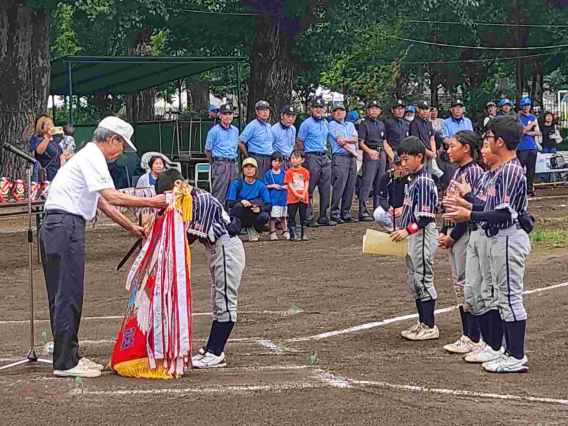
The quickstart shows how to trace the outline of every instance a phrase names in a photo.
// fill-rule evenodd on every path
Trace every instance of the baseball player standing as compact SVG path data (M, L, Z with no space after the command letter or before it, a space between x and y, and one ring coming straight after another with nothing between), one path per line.
M506 352L494 360L481 364L486 371L501 373L528 371L528 359L524 351L524 344L527 315L522 298L525 262L531 248L528 232L532 230L533 218L525 213L528 203L526 178L515 153L523 134L523 128L518 118L508 115L495 117L488 125L489 130L486 137L489 141L491 152L500 157L502 164L497 170L489 185L486 202L483 211L478 211L479 207L475 203L471 210L456 206L453 212L446 213L443 218L456 222L461 222L471 220L485 222L484 228L489 239L488 255L490 260L493 277L499 293L499 309L505 328Z
M406 261L407 272L406 280L414 297L419 317L419 322L400 334L408 340L430 340L439 338L439 331L435 323L435 318L434 314L437 296L434 284L433 260L437 245L436 210L438 202L438 194L436 186L431 176L424 168L424 162L426 158L426 148L419 138L411 136L403 140L397 151L401 158L403 167L410 173L410 180L406 187L403 211L401 217L401 229L391 234L391 241L398 242L409 237Z

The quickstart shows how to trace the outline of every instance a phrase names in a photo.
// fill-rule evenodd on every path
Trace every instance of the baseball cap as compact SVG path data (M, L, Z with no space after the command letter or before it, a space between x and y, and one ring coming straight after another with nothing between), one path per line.
M380 101L374 100L367 102L367 108L377 107L378 108L383 109L381 104Z
M265 109L266 108L270 108L270 106L268 102L263 100L259 100L255 105L255 110Z
M125 140L126 144L124 147L124 152L136 152L137 150L133 143L131 142L131 138L134 132L133 128L130 124L119 118L114 116L110 116L105 118L98 124L98 128L103 128L107 130L111 131L119 135Z
M458 99L453 100L451 105L452 107L457 106L459 105L464 106L464 104L462 100L458 98Z
M298 113L297 109L292 106L286 105L285 105L282 110L282 114L291 115L297 115Z
M430 103L428 101L424 100L418 103L418 108L421 109L429 109L430 107Z
M520 106L531 105L532 105L532 103L531 99L527 97L523 97L520 101Z
M243 168L247 165L251 165L258 169L258 165L256 159L255 159L251 157L247 157L243 162L242 166Z
M232 105L228 104L222 104L219 110L220 114L226 114L231 113L232 115L233 111L234 113Z
M486 106L488 108L492 106L496 107L497 105L492 101L491 101L487 103Z
M393 163L396 164L401 163L401 159L397 152L394 153Z
M405 108L405 114L406 112L410 112L415 113L416 112L416 108L413 106L409 106Z
M220 108L218 106L212 105L209 107L209 111L212 112L219 111Z
M314 107L325 107L324 102L322 98L316 98L311 101L311 106Z
M350 111L347 115L346 121L350 122L354 122L358 120L359 118L359 113L356 111Z
M404 101L400 100L398 100L393 103L392 108L395 109L399 107L405 108L405 104Z
M500 103L499 101L499 106L501 106L501 107L505 105L512 105L511 101L509 99L505 98L503 99L501 99Z
M346 109L343 103L338 103L333 105L332 110L334 112L339 109L341 109L345 111Z

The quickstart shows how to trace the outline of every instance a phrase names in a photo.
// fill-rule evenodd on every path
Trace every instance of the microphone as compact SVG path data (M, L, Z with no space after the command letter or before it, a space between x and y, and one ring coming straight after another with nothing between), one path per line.
M2 145L2 148L13 153L21 158L25 160L29 163L34 164L38 161L37 160L10 144L6 142Z

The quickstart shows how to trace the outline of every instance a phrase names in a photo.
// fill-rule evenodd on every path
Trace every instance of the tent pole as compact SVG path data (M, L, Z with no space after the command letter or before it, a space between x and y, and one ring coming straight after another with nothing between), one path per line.
M238 111L239 115L238 122L239 132L243 131L242 130L242 121L241 100L241 80L240 63L236 63L237 83L237 93Z
M73 107L72 100L73 96L72 81L72 63L70 62L68 63L69 83L69 108L70 106L69 113L69 123L73 125Z

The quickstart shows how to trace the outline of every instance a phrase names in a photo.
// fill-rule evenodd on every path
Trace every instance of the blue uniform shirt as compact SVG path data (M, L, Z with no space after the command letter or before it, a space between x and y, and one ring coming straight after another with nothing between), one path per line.
M421 217L427 217L436 220L436 211L438 203L438 193L436 185L433 180L431 175L422 168L410 178L410 182L406 185L405 196L403 206L403 211L401 215L401 229L407 228L410 224L418 222Z
M352 122L345 122L341 123L334 120L329 124L329 140L332 150L332 154L351 154L341 146L337 141L337 137L357 137L358 139L358 134ZM354 148L357 145L353 144Z
M322 120L316 119L312 116L301 123L298 135L298 139L304 143L304 149L306 153L321 152L327 151L327 140L329 132L329 123L323 119Z
M518 147L518 150L537 150L536 140L534 136L524 134ZM518 114L518 115L524 127L530 122L535 125L537 124L537 120L535 116L531 114L526 115L522 113Z
M273 206L281 206L279 207L287 206L287 189L268 189L269 191L271 202ZM263 182L266 186L276 184L283 186L285 186L284 182L284 178L286 173L282 168L279 174L275 174L271 168L265 173L264 177Z
M206 141L205 150L213 152L212 153L213 158L223 158L234 159L237 157L238 139L238 130L235 126L231 125L228 129L224 128L221 124L217 124L208 132Z
M247 125L241 134L238 140L242 142L247 148L248 152L252 154L269 155L273 154L273 136L270 123L265 122L255 119Z
M283 126L280 122L272 126L271 130L273 137L273 147L274 151L279 151L284 157L290 157L294 147L296 138L296 129L294 125L287 127Z
M268 204L271 203L271 200L269 192L265 185L261 181L257 180L252 184L248 184L243 178L242 183L242 188L239 195L237 191L239 180L237 179L231 183L227 193L226 199L229 201L248 200L260 199Z
M470 119L466 117L462 117L460 120L456 120L453 116L444 120L444 123L442 129L442 138L450 138L459 131L464 130L468 130L473 131L473 127Z

